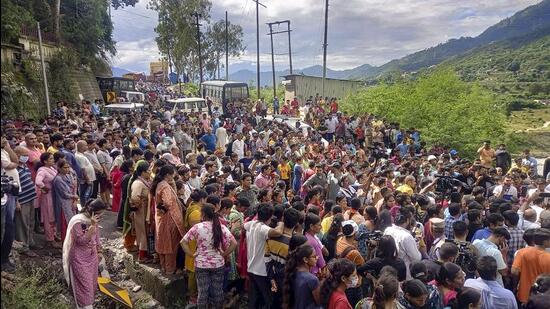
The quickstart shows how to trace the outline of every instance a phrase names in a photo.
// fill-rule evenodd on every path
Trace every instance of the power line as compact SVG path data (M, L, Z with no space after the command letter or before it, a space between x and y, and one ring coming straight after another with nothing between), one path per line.
M120 8L116 10L124 12L126 12L126 13L138 16L149 19L153 19L149 16L144 15L137 13L136 13L129 11L128 11L124 9Z

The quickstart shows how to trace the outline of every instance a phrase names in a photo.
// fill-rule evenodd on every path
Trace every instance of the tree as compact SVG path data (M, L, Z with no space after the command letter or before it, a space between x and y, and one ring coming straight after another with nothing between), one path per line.
M209 0L151 0L148 5L149 8L158 12L158 24L155 30L157 34L156 40L160 53L169 60L170 66L175 68L179 76L185 72L192 79L197 76L198 68L196 29L194 25L195 19L192 15L194 12L201 14L201 22L208 22L210 18L210 10L212 5Z
M226 38L225 27L225 20L222 19L207 28L205 36L205 41L208 47L207 58L208 56L209 69L217 70L217 78L220 78L220 68L226 67L220 63L220 59L225 53L225 42ZM243 41L243 31L241 26L239 25L232 24L228 21L228 54L232 57L237 57L241 55L244 50ZM211 75L215 76L216 71L212 71Z
M346 98L343 103L343 110L352 114L359 115L366 113L372 113L388 120L398 122L405 128L416 128L421 132L423 140L430 145L441 145L459 150L462 156L473 158L480 142L484 140L503 141L504 136L505 114L504 109L496 103L496 99L492 93L476 83L467 83L460 80L456 74L450 70L440 70L421 77L414 81L401 81L391 85L385 84L368 88Z
M507 70L513 72L515 75L520 69L520 63L516 61L513 61L508 65Z

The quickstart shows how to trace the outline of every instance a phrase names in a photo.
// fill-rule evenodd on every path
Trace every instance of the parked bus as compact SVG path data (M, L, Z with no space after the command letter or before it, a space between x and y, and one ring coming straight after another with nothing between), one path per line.
M122 92L136 91L135 86L135 82L134 80L118 77L96 77L101 92L103 97L104 101L108 103L116 103L118 97L121 97L123 93Z
M203 97L206 98L207 97L211 100L213 104L211 108L213 109L215 106L222 107L223 113L227 113L227 104L236 102L248 99L249 95L249 91L247 83L238 82L230 81L207 81L202 83L201 88Z

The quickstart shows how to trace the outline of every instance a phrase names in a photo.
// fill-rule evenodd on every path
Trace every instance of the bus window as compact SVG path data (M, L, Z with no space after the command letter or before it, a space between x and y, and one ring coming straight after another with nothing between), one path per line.
M188 110L193 109L197 108L196 107L196 103L194 102L187 102L189 103L185 103L187 104L187 108Z

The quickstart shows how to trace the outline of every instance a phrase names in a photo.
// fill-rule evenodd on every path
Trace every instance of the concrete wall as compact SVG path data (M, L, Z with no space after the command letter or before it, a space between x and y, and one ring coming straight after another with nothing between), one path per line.
M285 100L291 100L295 97L297 97L301 103L311 96L315 97L317 93L322 94L322 78L318 77L301 75L291 75L286 77L287 80L290 80L290 84L285 84ZM358 81L341 80L333 79L325 79L325 96L332 97L343 98L347 95L358 90L362 85L362 83Z

